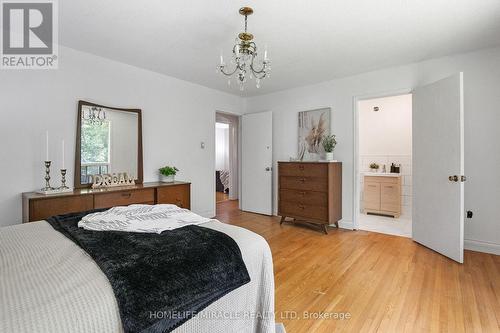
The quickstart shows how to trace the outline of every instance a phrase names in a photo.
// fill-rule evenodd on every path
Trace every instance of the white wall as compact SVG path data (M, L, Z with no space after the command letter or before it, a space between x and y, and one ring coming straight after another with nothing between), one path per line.
M290 156L295 156L297 149L297 112L324 107L332 106L332 133L337 135L338 144L335 150L335 157L343 162L343 226L352 227L354 174L353 169L354 134L353 127L353 110L356 97L384 95L434 81L460 71L464 71L465 99L465 145L466 161L465 168L468 179L465 185L466 209L474 210L474 218L465 222L466 247L500 252L500 229L499 216L496 203L500 197L500 178L491 176L491 171L500 168L500 154L491 152L500 140L500 132L497 127L500 122L500 47L471 53L431 60L419 63L385 69L299 88L293 89L247 99L247 112L255 112L269 110L273 112L273 141L274 163L279 160L288 160Z
M384 164L388 173L391 163L400 164L402 177L401 200L401 218L411 219L412 203L412 175L411 171L412 145L412 94L401 95L358 101L358 107L359 169L361 173L369 171L369 165L374 162L379 164L381 172ZM364 189L364 178L361 174L359 178L360 184L360 212L363 208ZM373 107L379 107L379 111L375 112Z
M411 155L412 147L412 137L411 133L412 125L412 94L401 95L374 99L362 100L358 102L359 142L359 155ZM379 107L379 112L372 111L375 106Z
M66 139L68 179L72 185L77 111L77 101L81 99L115 107L141 108L143 113L144 175L145 181L157 181L157 168L166 164L176 165L181 171L176 178L192 182L192 210L207 216L213 216L215 204L214 192L215 154L214 140L215 130L215 110L238 113L244 110L244 101L238 97L194 84L60 46L59 70L0 71L0 153L0 169L3 179L0 188L0 227L21 222L21 192L34 190L43 186L44 169L42 164L45 129L51 132L50 142L54 169L60 169L60 140ZM52 171L53 185L60 183L56 173ZM204 151L199 147L202 140L206 145Z

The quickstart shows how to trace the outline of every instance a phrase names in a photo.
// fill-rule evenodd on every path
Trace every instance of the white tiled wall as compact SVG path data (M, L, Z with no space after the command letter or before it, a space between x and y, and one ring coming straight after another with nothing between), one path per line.
M361 199L360 206L361 212L363 207L363 198L364 178L362 173L370 171L369 165L374 162L380 165L379 172L381 172L384 164L386 166L387 173L389 172L391 163L397 164L401 164L402 184L401 192L402 214L402 218L411 218L412 198L412 177L411 166L412 164L410 155L361 155L359 160L360 162L360 167L359 169L361 173L360 177L360 201Z

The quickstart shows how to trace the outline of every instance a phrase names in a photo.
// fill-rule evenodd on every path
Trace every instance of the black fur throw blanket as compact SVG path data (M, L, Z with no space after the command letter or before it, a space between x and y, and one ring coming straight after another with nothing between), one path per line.
M53 227L78 245L90 255L107 277L112 287L119 306L122 324L125 332L169 332L178 327L212 303L233 290L249 282L250 278L242 258L241 252L236 242L226 234L207 228L192 225L159 234L151 234L108 231L88 231L76 226L82 217L91 212L54 216L47 220Z

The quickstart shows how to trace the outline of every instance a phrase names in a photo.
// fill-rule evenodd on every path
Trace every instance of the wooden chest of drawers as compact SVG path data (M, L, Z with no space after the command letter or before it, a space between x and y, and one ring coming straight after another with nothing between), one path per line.
M133 204L163 204L167 203L174 204L183 208L190 209L190 183L184 182L165 183L156 182L152 183L146 183L129 187L114 188L93 190L91 189L81 189L68 193L52 195L44 195L33 192L23 193L23 222L29 222L42 220L55 215L79 212L100 208L110 208L116 206L123 206Z
M401 213L401 178L399 175L391 176L371 176L365 175L364 178L363 208L365 213L371 213L385 215L389 215L395 217L399 217Z
M306 222L322 226L325 233L327 233L327 225L334 224L338 227L338 222L342 217L342 163L338 162L278 162L278 215L282 216L281 223L284 223L286 217L292 218L296 221Z

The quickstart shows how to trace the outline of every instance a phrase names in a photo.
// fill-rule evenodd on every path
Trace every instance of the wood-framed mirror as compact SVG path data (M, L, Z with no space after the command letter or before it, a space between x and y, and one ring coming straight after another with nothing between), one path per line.
M92 186L94 175L120 173L125 172L135 178L135 184L143 184L143 157L142 134L142 115L140 109L129 109L110 107L80 100L78 104L77 132L76 143L74 188L87 188Z

